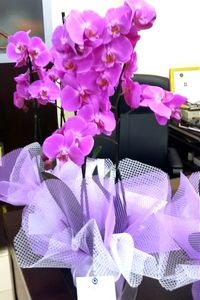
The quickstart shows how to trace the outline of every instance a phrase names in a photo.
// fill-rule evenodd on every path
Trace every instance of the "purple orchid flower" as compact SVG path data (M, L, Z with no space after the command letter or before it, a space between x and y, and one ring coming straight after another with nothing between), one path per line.
M137 43L140 39L140 35L138 33L138 29L133 25L130 30L128 34L125 36L128 38L132 45L133 49L134 49Z
M93 147L94 143L93 137L96 133L97 132L97 128L96 124L91 124L87 122L82 118L78 116L68 118L63 127L63 134L68 133L66 132L72 130L75 136L75 143L80 150L81 150L84 155L84 156L88 155L91 151Z
M74 53L74 43L70 38L68 31L67 31L65 26L61 25L57 27L56 28L52 35L52 40L53 48L57 49L55 50L61 53Z
M75 145L74 140L74 136L72 131L71 131L69 132L68 132L64 135L56 133L55 133L46 139L43 144L43 153L51 160L57 159L58 161L61 165L69 160L71 160L78 165L82 165L84 162L84 156L80 149Z
M61 94L61 101L62 107L66 110L71 111L75 111L79 109L84 105L89 103L92 102L94 97L97 97L96 90L95 92L96 86L96 76L97 76L95 72L91 71L86 73L88 75L77 74L76 78L74 77L69 76L66 74L64 78L64 82L65 86L62 91Z
M114 39L108 44L104 45L103 45L94 50L95 61L94 59L94 61L96 70L102 70L106 68L110 68L114 66L117 63L126 63L130 58L133 50L130 42L126 37L122 36L119 37Z
M16 85L16 90L19 95L25 99L28 100L30 99L30 94L28 90L30 83L29 73L27 72L23 74L18 75L20 76L15 77L15 80L17 84Z
M180 121L181 117L181 112L180 108L187 100L187 98L177 94L169 93L167 98L162 102L169 107L171 111L171 114L170 118L175 120ZM155 114L155 116L159 124L166 124L166 120L162 118L163 117L158 114Z
M55 66L54 64L50 69L39 68L38 71L38 75L39 79L44 80L48 78L51 81L56 83L57 81L59 84L60 80L60 73L59 71Z
M77 12L79 11L72 10L69 16L66 18L65 25L66 28L72 41L76 44L83 46L86 42L87 46L90 46L95 47L99 46L102 42L102 34L104 30L105 26L105 22L103 18L101 17L96 13L92 11L84 11L83 13Z
M99 88L100 91L107 91L108 96L110 96L114 94L114 87L116 87L118 85L120 77L122 70L122 65L120 64L115 64L112 68L108 68L99 73L98 77L97 78L96 83Z
M29 90L29 84L20 84L20 83L16 85L16 92L14 94L14 102L15 106L21 109L22 108L26 110L25 100L26 101L31 99L31 98L30 94L28 88Z
M17 83L21 84L25 84L25 86L28 82L29 84L29 72L25 72L27 73L23 73L19 75L14 78Z
M99 46L103 43L103 34L105 27L106 23L105 19L101 17L96 13L92 11L84 11L82 15L86 23L86 24L84 32L84 37L85 41L84 42L86 46L90 46L93 48L95 48Z
M141 87L139 83L135 82L131 79L127 78L122 81L122 89L124 97L124 99L128 106L134 109L138 108L140 106L141 94Z
M87 72L92 68L93 62L93 55L90 53L89 55L80 59L77 59L77 56L73 55L58 55L55 57L54 64L56 68L62 72L72 74Z
M26 103L27 100L30 100L30 94L28 90L30 83L29 77L29 73L27 72L23 74L18 75L20 76L15 77L16 85L16 90L14 93L14 105L20 109L24 109L25 111L27 110Z
M25 101L24 97L23 97L16 91L15 91L13 96L13 100L14 104L17 108L21 109L25 108Z
M99 110L99 103L97 102L89 105L85 105L78 113L78 117L79 116L83 118L89 122L93 123L91 124L96 124L97 128L96 135L97 133L97 135L102 133L106 135L111 135L112 131L114 130L116 125L116 121L114 115L111 111L104 111L104 112Z
M146 29L151 28L156 18L156 13L154 8L143 0L126 0L127 5L132 9L133 17L133 23L136 27L139 30Z
M140 106L149 107L155 114L155 116L159 124L164 125L165 125L170 118L179 118L179 113L180 113L179 109L181 105L185 103L187 99L185 97L178 95L174 95L172 92L166 91L159 87L154 86L142 85L141 84L142 90L142 98L140 104Z
M8 44L6 50L7 56L12 60L16 61L16 66L19 67L26 65L28 57L28 47L30 42L29 31L28 32L22 31L20 31L8 37Z
M63 134L59 133L55 133L46 139L43 144L43 154L51 160L57 159L62 164L66 162L70 159L77 165L82 165L84 162L84 157L89 154L93 147L94 143L93 136L96 130L97 129L93 126L88 127L88 123L81 118L77 116L68 119L65 124L62 130Z
M113 38L120 37L120 35L127 35L130 30L131 24L132 18L131 20L132 14L131 9L126 5L125 5L118 7L109 9L106 14L107 27L105 32L104 35L104 43L106 43L110 42Z
M123 74L122 75L122 79L125 78L131 78L133 75L137 70L137 56L136 52L133 52L131 55L130 59L124 66Z
M56 99L60 96L60 90L58 86L47 78L46 80L38 80L34 82L30 85L28 90L30 94L33 99L38 99L39 103L43 105L45 105L49 102L54 103Z
M35 37L31 38L28 49L29 55L30 56L33 63L35 65L39 67L43 67L47 65L50 61L51 60L51 56L50 53L45 44L39 37Z

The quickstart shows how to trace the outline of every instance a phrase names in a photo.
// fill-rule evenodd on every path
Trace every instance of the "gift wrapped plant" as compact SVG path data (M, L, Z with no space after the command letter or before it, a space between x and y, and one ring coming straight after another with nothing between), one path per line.
M136 296L136 289L144 276L157 279L164 288L172 290L196 281L193 289L194 299L198 299L198 281L200 277L199 258L199 173L192 174L190 180L182 174L178 191L173 196L167 174L158 169L130 159L119 160L119 147L120 129L119 102L125 100L131 111L140 107L148 107L154 112L156 120L162 127L171 119L180 119L180 106L187 100L181 96L158 87L141 84L132 80L137 69L136 45L140 38L140 31L151 28L156 18L155 10L143 0L126 0L120 6L108 9L105 15L101 16L92 10L82 11L72 10L62 21L52 34L52 46L49 50L40 38L23 31L17 32L8 38L7 54L10 59L16 61L16 68L27 68L26 72L20 74L15 78L16 88L14 95L14 104L20 109L27 111L32 105L34 109L35 127L34 143L5 155L2 160L0 188L1 199L11 204L24 206L21 227L14 241L17 256L21 267L57 267L70 269L76 286L76 277L91 277L91 279L108 276L115 279L117 299L127 299L127 287L131 287L132 299ZM39 106L49 103L56 106L60 101L61 126L46 139L41 142L38 110ZM114 141L116 149L115 161L98 159L98 150L91 159L95 136L104 135L106 139L112 139L111 133L116 132ZM71 116L65 120L65 111L71 112Z

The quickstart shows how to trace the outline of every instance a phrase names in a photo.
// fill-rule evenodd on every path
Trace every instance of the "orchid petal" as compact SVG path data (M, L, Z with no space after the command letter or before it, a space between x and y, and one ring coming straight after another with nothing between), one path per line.
M66 19L65 22L65 26L68 32L70 37L75 44L83 45L83 41L84 25L84 21L82 17L80 12L73 10L72 10L69 15Z
M69 156L71 160L75 163L80 166L83 165L84 161L84 156L81 150L79 149L77 148L79 147L73 146L71 148L70 146L69 152Z
M128 38L124 37L125 36L120 36L120 37L113 40L111 44L111 48L114 53L116 54L117 58L118 61L122 62L126 62L130 59L133 49L131 44Z
M35 64L40 67L46 66L50 61L51 57L50 52L48 50L44 50L46 51L41 52L38 56L34 61Z
M64 145L68 148L70 148L74 142L75 140L75 134L73 130L69 129L69 130L64 132Z
M84 156L88 155L91 151L94 145L94 140L92 136L88 135L89 136L82 137L79 141L79 147L82 152L84 155Z
M71 111L75 111L79 109L81 104L78 91L73 88L70 86L66 86L61 92L61 101L62 107L66 110Z
M64 136L56 133L48 137L44 142L42 147L43 151L43 152L48 158L53 159L57 156L58 152L59 154L60 152L64 146Z
M141 96L141 88L139 84L140 83L135 82L131 79L127 79L122 81L122 88L124 96L124 99L129 107L134 108L138 108L140 104Z
M78 117L79 116L83 118L88 121L92 121L94 116L94 108L92 104L88 104L90 105L86 105L81 108L78 113Z
M84 119L78 116L75 116L68 118L64 126L64 130L71 129L78 132L78 131L82 131L87 125L87 124Z

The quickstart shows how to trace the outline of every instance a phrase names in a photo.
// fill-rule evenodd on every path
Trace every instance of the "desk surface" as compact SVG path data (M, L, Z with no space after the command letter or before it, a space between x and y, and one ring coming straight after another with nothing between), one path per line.
M44 268L40 269L38 268L26 269L21 270L17 264L14 250L12 246L12 242L14 237L19 229L21 221L21 210L15 210L8 213L4 215L4 225L7 236L11 245L11 253L14 265L14 267L18 269L17 271L21 273L23 284L19 288L18 295L20 292L19 300L30 300L28 299L37 300L72 300L76 299L75 292L70 283L70 277L68 272L68 280L66 277L63 269L46 269ZM150 279L148 278L144 278L141 285L139 286L137 298L136 300L147 300L151 299L156 300L192 300L191 291L191 286L182 287L172 292L167 291L161 287L157 280Z
M199 132L189 129L181 127L180 128L177 124L173 123L170 123L169 125L169 129L173 130L178 133L189 138L191 138L198 142L200 142L200 132Z

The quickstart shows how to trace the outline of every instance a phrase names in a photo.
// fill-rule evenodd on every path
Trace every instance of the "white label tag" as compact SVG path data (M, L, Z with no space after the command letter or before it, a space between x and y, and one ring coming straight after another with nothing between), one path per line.
M116 300L116 295L114 277L110 276L98 276L96 277L77 277L76 279L77 293L77 299L80 300L109 300Z

